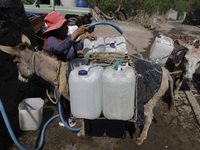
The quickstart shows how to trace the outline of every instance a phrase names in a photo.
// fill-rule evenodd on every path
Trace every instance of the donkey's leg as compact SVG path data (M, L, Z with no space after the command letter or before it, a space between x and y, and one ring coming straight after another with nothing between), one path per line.
M85 136L85 128L84 119L81 119L81 122L83 129L78 132L77 135L78 136Z
M182 86L183 80L181 81L180 82L177 86L174 92L174 98L177 100L179 97L178 93L181 86Z
M144 114L145 120L144 127L140 135L140 137L138 137L136 143L137 145L141 145L146 138L147 138L147 134L150 126L152 122L153 116L153 109L155 105L157 102L157 100L152 98L146 105L145 103L144 110Z
M153 110L157 103L160 98L162 97L169 87L169 73L166 69L162 68L163 69L163 73L162 80L160 88L156 94L144 105L144 112L145 120L144 127L140 135L141 136L137 138L136 144L141 145L146 138L147 138L147 134L150 126L152 122L153 116Z

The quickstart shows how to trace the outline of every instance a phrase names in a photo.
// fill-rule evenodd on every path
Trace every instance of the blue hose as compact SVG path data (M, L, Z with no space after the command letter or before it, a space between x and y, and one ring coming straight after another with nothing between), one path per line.
M64 6L61 0L60 1L61 6Z
M47 121L42 130L41 134L40 145L35 149L33 150L39 150L42 146L43 144L45 131L49 123L55 119L56 118L60 116L61 120L68 129L72 131L78 131L82 129L83 129L83 127L74 129L74 128L69 127L64 121L63 117L62 116L61 111L60 98L61 94L60 93L58 102L59 110L59 114L58 114L54 116L50 119ZM10 124L4 108L2 102L0 98L0 110L2 115L7 128L12 139L17 146L22 150L31 150L21 145L18 141L15 135L14 134L14 133Z
M58 110L59 112L60 118L62 122L65 126L67 128L72 131L79 131L83 129L83 127L77 128L72 128L66 123L65 122L62 116L61 110L61 106L60 101L61 94L59 94L58 106Z
M113 27L117 30L123 35L123 31L117 26L114 24L110 22L104 21L101 21L92 23L88 26L86 27L88 28L95 27L93 26L105 24L109 25Z
M18 141L13 132L12 127L11 127L8 119L4 108L2 102L0 98L0 110L3 117L4 121L6 125L10 135L15 144L22 150L29 150L29 149L21 145ZM38 150L42 147L44 139L44 135L46 128L50 122L59 116L60 115L57 115L48 120L43 128L41 135L40 145L34 150Z

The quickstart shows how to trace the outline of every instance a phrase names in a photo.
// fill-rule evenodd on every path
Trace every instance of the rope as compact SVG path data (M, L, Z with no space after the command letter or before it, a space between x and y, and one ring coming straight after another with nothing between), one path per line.
M122 61L120 62L125 63L130 62L128 61L132 59L130 58L134 58L141 59L137 57L132 55L125 54L125 55L120 53L114 52L94 52L96 53L88 54L86 57L90 62L101 63L111 64L115 62Z
M49 94L48 89L47 87L46 92L46 94L49 99L53 104L57 104L58 103L58 99L56 99L56 101L53 100Z
M85 33L83 34L81 34L76 40L76 42L79 42L83 39L85 39L86 35Z
M124 34L122 34L123 36L126 40L129 45L130 45L140 58L140 59L144 60L144 58L140 53L138 49L137 50L136 46L133 45Z
M177 70L179 71L171 72L170 73L171 75L175 74L179 74L183 72L182 70Z
M53 104L57 104L58 103L59 95L59 78L61 65L61 61L59 61L59 64L56 76L57 84L55 86L54 93L54 97L56 100L55 102L50 96L48 92L48 89L46 89L46 92L47 96L49 99Z

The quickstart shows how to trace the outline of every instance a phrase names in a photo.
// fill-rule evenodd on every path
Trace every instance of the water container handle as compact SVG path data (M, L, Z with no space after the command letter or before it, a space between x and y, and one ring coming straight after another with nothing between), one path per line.
M92 23L88 26L86 27L88 28L95 27L93 26L105 24L109 25L113 27L119 32L122 34L123 34L123 32L119 27L114 24L110 22L105 21L101 21Z

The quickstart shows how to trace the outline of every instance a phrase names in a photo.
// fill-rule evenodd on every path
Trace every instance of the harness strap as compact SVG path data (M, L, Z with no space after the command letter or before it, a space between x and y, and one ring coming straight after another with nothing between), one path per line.
M33 70L34 68L33 72L34 70L34 73L36 73L35 66L35 58L36 52L34 52L32 58Z
M59 94L59 83L60 79L59 81L60 73L61 65L61 61L59 61L59 65L57 71L57 76L56 77L57 83L55 87L54 93L54 97L58 100Z
M46 93L48 97L52 103L57 104L59 96L59 84L60 78L59 80L60 75L61 65L62 61L59 61L59 64L57 69L56 70L56 80L57 82L55 83L54 96L55 100L56 98L56 102L53 101L50 97L49 92L48 94L48 90L47 88ZM36 52L34 52L32 58L32 64L34 73L36 73L35 64L36 56L35 58Z

